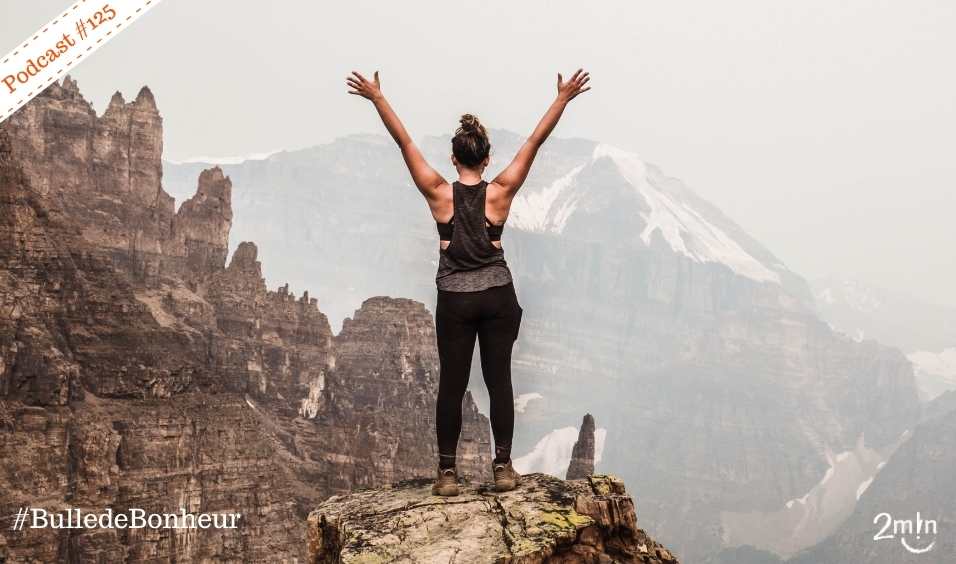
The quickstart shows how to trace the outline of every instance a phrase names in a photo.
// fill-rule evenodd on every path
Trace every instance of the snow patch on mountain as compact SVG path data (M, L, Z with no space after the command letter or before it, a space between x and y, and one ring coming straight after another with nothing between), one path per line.
M520 473L527 473L540 472L563 478L566 474L571 458L574 444L577 440L579 432L578 428L571 426L553 430L544 436L529 453L513 460L513 466ZM601 461L607 432L606 428L595 428L595 467Z
M523 413L527 407L528 403L533 400L539 400L544 398L540 393L532 392L521 394L514 399L514 407L516 413Z
M906 355L913 364L917 385L921 400L930 401L949 390L956 390L956 347L946 349L938 353L927 351L917 351Z
M571 195L571 188L576 177L586 165L579 165L543 189L534 192L520 193L514 198L509 215L509 221L514 227L531 232L551 232L560 233L564 230L567 220L576 208L578 198Z
M943 350L939 353L935 353L926 351L919 351L909 354L908 357L918 368L932 374L935 374L951 378L956 378L956 347Z
M872 483L875 478L875 474L874 476L864 481L858 488L856 494L856 498L858 501Z

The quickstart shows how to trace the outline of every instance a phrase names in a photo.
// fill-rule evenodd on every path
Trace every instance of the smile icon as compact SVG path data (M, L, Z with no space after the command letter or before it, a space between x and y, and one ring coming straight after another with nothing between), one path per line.
M908 551L913 554L922 554L928 552L932 550L935 544L935 540L927 546L923 548L915 548L910 546L905 537L900 537L900 541L903 547ZM919 540L919 537L916 538Z

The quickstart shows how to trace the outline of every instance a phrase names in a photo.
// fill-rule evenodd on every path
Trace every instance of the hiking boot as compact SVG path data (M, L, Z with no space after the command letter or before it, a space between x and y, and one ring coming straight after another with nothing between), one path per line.
M438 475L436 480L432 487L432 494L442 496L455 496L459 495L459 490L457 472L455 467L443 469L439 467L438 471Z
M513 489L517 486L520 476L513 468L510 458L507 463L493 463L494 487L495 491L502 492L509 491Z

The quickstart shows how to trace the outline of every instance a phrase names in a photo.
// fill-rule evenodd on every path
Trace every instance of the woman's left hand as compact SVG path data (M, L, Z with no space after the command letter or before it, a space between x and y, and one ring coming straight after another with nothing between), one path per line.
M590 90L590 86L586 86L589 81L589 73L579 68L567 82L563 81L562 75L558 73L557 87L558 93L558 98L566 102L568 102L580 94Z
M347 77L347 85L352 89L348 91L350 94L359 95L372 101L379 99L383 96L381 90L378 70L374 72L373 81L370 81L356 71L353 71L351 75Z

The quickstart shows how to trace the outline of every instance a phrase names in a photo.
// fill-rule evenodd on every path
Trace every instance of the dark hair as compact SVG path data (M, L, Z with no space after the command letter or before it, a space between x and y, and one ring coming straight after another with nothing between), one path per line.
M478 166L488 157L490 150L490 141L485 128L473 114L464 114L460 119L460 125L457 129L452 140L453 155L460 164L469 168L474 168Z

